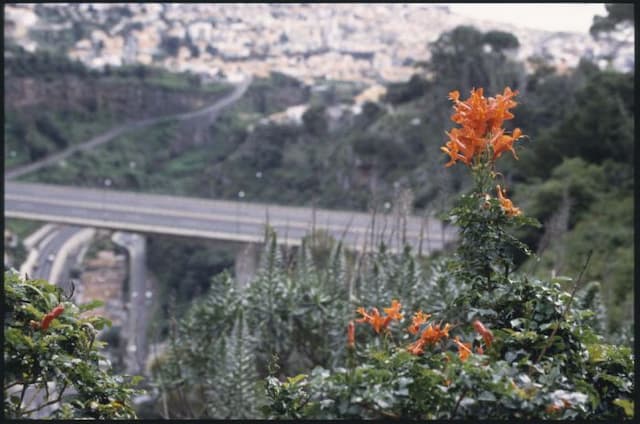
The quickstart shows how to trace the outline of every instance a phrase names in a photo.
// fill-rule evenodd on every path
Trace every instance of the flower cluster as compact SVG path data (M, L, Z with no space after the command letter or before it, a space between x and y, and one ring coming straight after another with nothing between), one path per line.
M449 337L449 330L451 326L447 323L443 328L441 324L436 325L430 324L421 334L420 338L409 346L406 350L415 355L420 355L424 353L424 347L428 345L435 345L443 339Z
M420 334L419 338L405 349L412 354L418 356L424 354L425 347L434 346L449 338L449 333L453 326L448 323L427 323L432 316L420 310L413 314L410 325L405 329L412 335ZM392 320L401 321L404 315L400 313L401 304L395 298L389 308L383 308L386 315L381 315L377 308L373 307L369 313L362 306L355 311L363 317L356 320L355 322L370 324L378 334L387 329ZM490 348L493 340L493 333L488 329L479 320L475 320L472 324L475 330L482 338L486 348ZM458 348L460 360L465 361L472 354L471 343L463 343L457 335L452 341ZM355 327L354 321L350 321L347 327L347 346L351 349L355 349ZM483 347L479 345L476 349L476 353L481 354L485 353Z
M382 308L387 315L380 315L378 309L374 307L372 308L370 313L367 313L363 307L357 308L357 313L361 314L362 318L355 320L359 323L367 323L371 325L377 334L386 329L392 320L396 320L398 321L402 320L403 316L400 312L401 305L398 301L394 299L391 306L388 308Z
M452 121L461 125L461 128L454 128L448 133L449 141L440 149L451 157L446 166L451 166L459 160L468 166L472 165L474 158L480 157L483 153L488 152L488 156L491 162L495 161L504 152L508 150L517 158L512 144L523 135L518 127L511 134L507 134L502 126L504 121L510 119L514 116L509 110L518 104L512 99L518 92L506 87L502 95L487 98L483 97L483 88L471 90L471 96L465 101L460 101L460 93L456 90L449 93L449 99L453 101L455 112L451 117Z

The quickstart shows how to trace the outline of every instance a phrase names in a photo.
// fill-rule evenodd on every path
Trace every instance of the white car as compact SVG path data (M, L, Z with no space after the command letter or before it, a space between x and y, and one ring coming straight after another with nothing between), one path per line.
M47 258L47 261L52 262L54 261L55 257L55 255L53 254L49 254Z

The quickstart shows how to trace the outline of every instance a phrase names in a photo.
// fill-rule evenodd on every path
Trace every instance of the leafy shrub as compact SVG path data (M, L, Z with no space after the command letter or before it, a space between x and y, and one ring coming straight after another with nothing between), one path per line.
M486 99L478 88L467 101L460 101L458 92L449 93L456 106L453 121L463 126L449 131L450 140L442 150L451 157L450 166L460 161L471 169L475 184L473 191L462 197L449 216L460 229L461 242L454 257L443 262L443 270L432 284L426 286L425 303L414 304L415 294L403 292L399 285L386 292L375 292L364 303L371 308L359 307L356 311L362 317L350 323L344 343L348 351L345 365L331 370L316 366L309 374L300 374L282 381L273 375L266 379L266 393L270 401L263 411L270 418L336 418L487 419L545 419L594 418L616 420L633 417L634 367L632 352L628 347L604 344L592 325L595 313L583 306L599 307L597 286L590 285L581 293L577 293L586 263L570 294L561 289L560 281L571 282L568 276L549 282L513 274L513 254L519 250L529 254L527 247L510 234L513 229L526 225L536 225L536 221L525 217L498 184L496 198L490 194L498 174L495 170L495 161L505 150L512 150L521 133L517 128L509 135L501 128L503 121L514 116L508 111L517 104L512 100L515 93L508 89L501 95ZM438 296L437 281L458 287L447 291L453 298L430 310L429 296ZM377 308L391 300L391 305L381 315Z
M4 278L5 306L4 333L5 337L4 360L4 413L6 418L27 418L51 405L55 408L52 414L54 418L136 419L130 398L138 392L132 388L138 379L125 376L112 375L101 363L107 360L98 351L105 344L96 339L97 332L111 323L100 316L83 317L82 313L101 305L99 301L77 306L64 298L59 288L43 280L24 279L12 271L6 271ZM39 391L46 393L44 399L35 405L26 402Z

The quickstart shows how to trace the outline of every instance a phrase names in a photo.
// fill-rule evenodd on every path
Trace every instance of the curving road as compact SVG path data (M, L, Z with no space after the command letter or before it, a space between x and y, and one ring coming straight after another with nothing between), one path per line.
M72 146L58 153L49 156L33 163L5 172L5 180L10 180L38 170L44 167L52 165L68 157L78 151L83 151L90 150L111 140L127 132L137 129L143 128L164 122L173 120L184 121L206 117L210 120L215 119L220 111L224 108L238 100L245 92L251 83L253 77L249 76L239 84L236 87L231 94L211 105L202 109L196 111L173 115L145 119L137 122L125 124L121 126L114 128L83 143Z

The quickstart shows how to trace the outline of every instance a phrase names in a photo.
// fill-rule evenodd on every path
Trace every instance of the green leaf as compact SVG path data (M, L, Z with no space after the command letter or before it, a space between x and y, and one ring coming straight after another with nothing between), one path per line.
M90 310L103 306L104 306L104 302L99 300L95 300L79 305L79 308L80 312L84 312Z
M286 384L289 385L296 385L307 377L307 374L299 374L293 377L289 377Z
M104 328L106 324L106 326L110 327L112 326L112 322L108 319L103 317L98 316L94 316L89 319L89 322L95 329L100 330Z
M616 398L613 402L615 405L619 406L624 409L625 414L629 417L633 418L634 414L634 403L632 400Z
M557 276L551 279L552 284L553 283L557 283L568 282L573 281L573 278L566 276Z
M496 399L495 395L491 392L487 391L483 391L478 397L477 399L483 401L487 401L494 402L497 400Z

